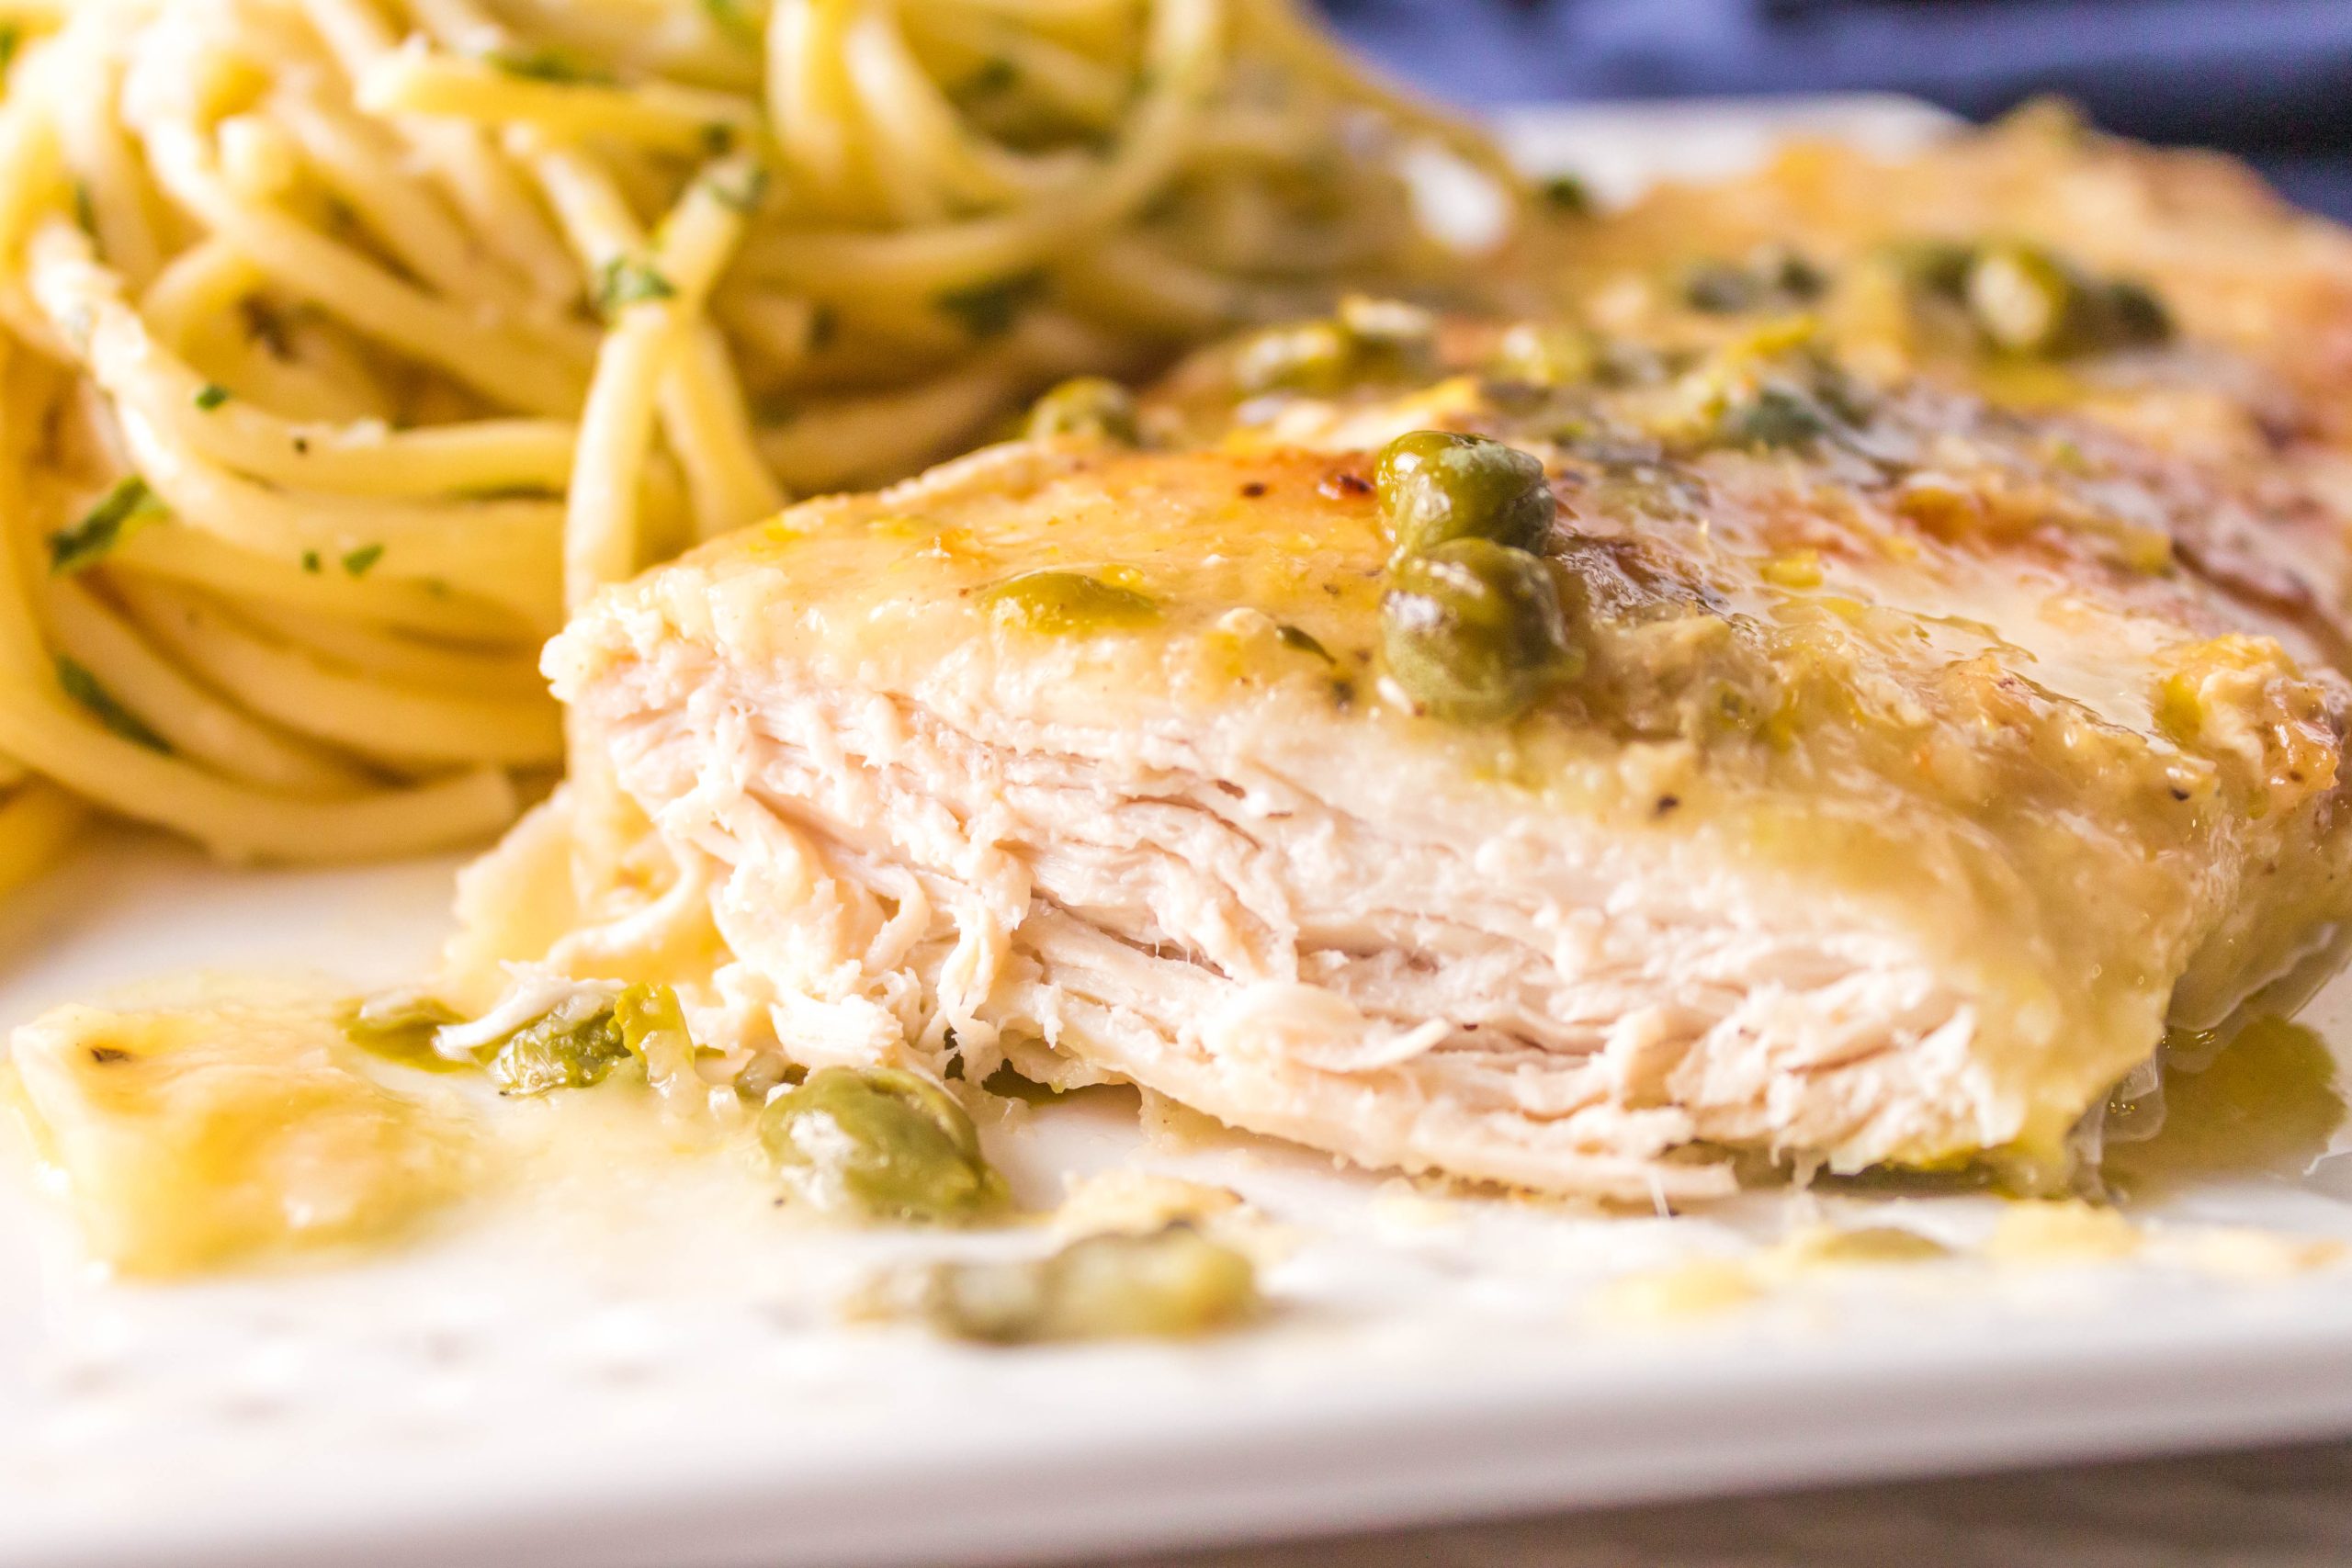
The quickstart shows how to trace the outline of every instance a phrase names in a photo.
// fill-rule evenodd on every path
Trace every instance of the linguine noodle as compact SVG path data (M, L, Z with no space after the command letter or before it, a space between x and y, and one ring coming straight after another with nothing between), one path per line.
M534 671L537 645L594 589L809 492L894 477L981 436L1046 384L1078 371L1139 372L1204 334L1321 307L1340 287L1458 297L1476 270L1419 218L1408 170L1424 153L1480 171L1516 203L1511 176L1483 141L1362 77L1283 0L0 0L8 92L0 112L0 477L9 547L0 558L0 886L35 871L97 809L174 829L225 856L310 860L389 854L481 839L513 816L516 782L562 763L562 729Z

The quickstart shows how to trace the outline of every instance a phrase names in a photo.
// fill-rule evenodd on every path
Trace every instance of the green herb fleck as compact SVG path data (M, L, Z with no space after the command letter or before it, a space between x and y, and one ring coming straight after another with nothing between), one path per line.
M518 484L462 489L455 492L465 500L486 502L515 502L519 501L540 502L561 498L561 490L537 483Z
M736 183L714 177L706 179L705 184L713 197L736 212L748 215L758 209L767 191L770 176L764 167L753 166Z
M322 570L322 561L320 552L313 550L306 550L301 557L302 569L306 573L318 574Z
M385 553L385 546L380 543L374 543L352 550L342 557L342 565L346 573L355 578L364 576L379 562Z
M75 222L84 232L95 239L97 235L97 225L92 195L86 182L76 181L73 187L73 205Z
M23 30L21 25L14 21L0 22L0 73L5 73L13 62L23 43Z
M99 720L105 728L122 739L168 755L172 749L167 741L115 697L85 667L62 654L55 660L56 677L66 694Z
M703 8L715 23L724 30L748 40L757 40L763 36L760 18L751 0L702 0Z
M198 409L204 412L213 412L230 400L232 395L227 389L217 384L207 384L195 395L194 403Z
M1276 629L1277 639L1287 648L1314 656L1327 662L1335 662L1329 651L1320 641L1300 627L1286 623L1279 625Z
M570 85L613 85L615 78L568 51L551 47L503 48L491 51L482 57L487 63L510 75L530 80Z
M1568 216L1589 216L1594 210L1594 203L1589 186L1578 176L1563 174L1545 179L1539 187L1541 197L1552 210Z
M164 514L165 509L141 477L133 474L121 480L74 526L50 535L48 541L52 575L68 575L84 570L107 555L139 526Z
M677 291L673 284L646 262L627 256L616 256L605 262L596 273L593 303L600 314L610 319L629 305L673 298Z
M975 339L999 336L1011 329L1024 309L1045 294L1046 281L1042 273L1028 272L938 294L933 301L940 310L958 320Z

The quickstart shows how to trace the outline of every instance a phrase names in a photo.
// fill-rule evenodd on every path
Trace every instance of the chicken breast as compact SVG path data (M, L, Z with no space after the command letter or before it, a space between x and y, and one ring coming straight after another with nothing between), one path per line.
M1729 1190L1742 1156L1845 1170L1992 1158L2029 1183L2064 1175L2069 1131L2180 1021L2209 1024L2302 952L2346 887L2342 744L2352 692L2335 671L2341 531L2310 498L2242 487L2091 423L1998 412L1951 391L1851 377L1801 324L1753 334L1671 376L1530 382L1363 355L1342 385L1266 391L1264 339L1180 375L1158 417L1192 444L1150 451L1078 435L998 446L876 495L814 501L603 597L552 646L548 664L584 754L628 795L710 911L736 1015L805 1065L899 1058L977 1081L1006 1059L1052 1082L1129 1081L1226 1122L1380 1166L1634 1200L1682 1201ZM1439 699L1403 660L1422 631L1374 455L1419 429L1486 434L1543 459L1552 516L1529 564L1560 614L1541 675L1500 708Z
M1793 141L1757 173L1728 181L1661 185L1630 209L1578 226L1559 265L1603 327L1661 335L1768 303L1776 279L1753 269L1779 267L1848 353L1877 365L1934 374L2019 407L2069 407L2168 443L2194 442L2211 454L2276 462L2281 454L2341 457L2352 445L2352 238L2343 228L2290 207L2240 162L2210 152L2154 148L2097 133L2057 104L2034 104L1992 130L1953 135L1914 155L1887 160L1832 141ZM2128 280L2152 289L2175 331L2163 350L2114 355L2006 353L1951 312L1920 312L1906 297L1919 264L1976 246L2036 249L2084 278ZM2341 461L2323 465L2344 485Z

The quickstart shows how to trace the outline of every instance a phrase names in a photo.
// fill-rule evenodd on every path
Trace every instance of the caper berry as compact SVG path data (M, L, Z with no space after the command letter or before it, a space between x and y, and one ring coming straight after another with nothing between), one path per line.
M944 1089L913 1073L895 1068L821 1067L769 1102L759 1119L760 1142L802 1200L821 1210L909 1222L956 1223L983 1216L1007 1201L1002 1180L985 1161L971 1118Z
M1079 636L1148 624L1158 616L1157 603L1141 592L1078 571L1042 570L1020 574L987 588L977 597L997 623L1041 636Z
M1253 1314L1259 1303L1254 1268L1246 1257L1181 1223L1146 1235L1105 1235L1082 1238L1046 1258L1034 1261L950 1264L933 1269L924 1294L923 1314L944 1333L999 1344L1145 1337L1190 1337L1236 1324Z
M1134 397L1119 384L1100 377L1081 377L1064 381L1043 395L1032 407L1024 432L1031 440L1057 436L1088 436L1125 446L1138 445L1140 438L1137 411Z
M585 1088L600 1082L629 1054L610 1000L589 993L577 993L507 1038L486 1065L490 1077L508 1095L534 1096L560 1089Z
M1582 654L1572 646L1557 588L1545 563L1529 553L1482 538L1456 538L1396 562L1382 604L1383 651L1388 674L1418 705L1442 718L1467 722L1502 720L1515 716L1582 668Z
M1482 437L1423 429L1396 437L1381 451L1375 468L1375 491L1398 555L1421 552L1450 539L1477 537L1529 550L1537 547L1550 532L1555 508L1541 461L1529 454Z

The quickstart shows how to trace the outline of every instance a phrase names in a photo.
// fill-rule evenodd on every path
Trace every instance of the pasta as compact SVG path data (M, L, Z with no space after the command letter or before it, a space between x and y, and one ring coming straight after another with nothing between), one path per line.
M1320 308L1343 287L1472 299L1488 269L1423 220L1409 172L1425 156L1478 172L1521 212L1520 187L1483 140L1367 80L1283 0L0 0L0 886L29 875L100 811L175 829L225 856L305 860L390 854L484 838L564 759L559 720L534 671L537 645L594 589L813 491L894 477L983 435L1045 385L1077 372L1140 372L1202 334Z

